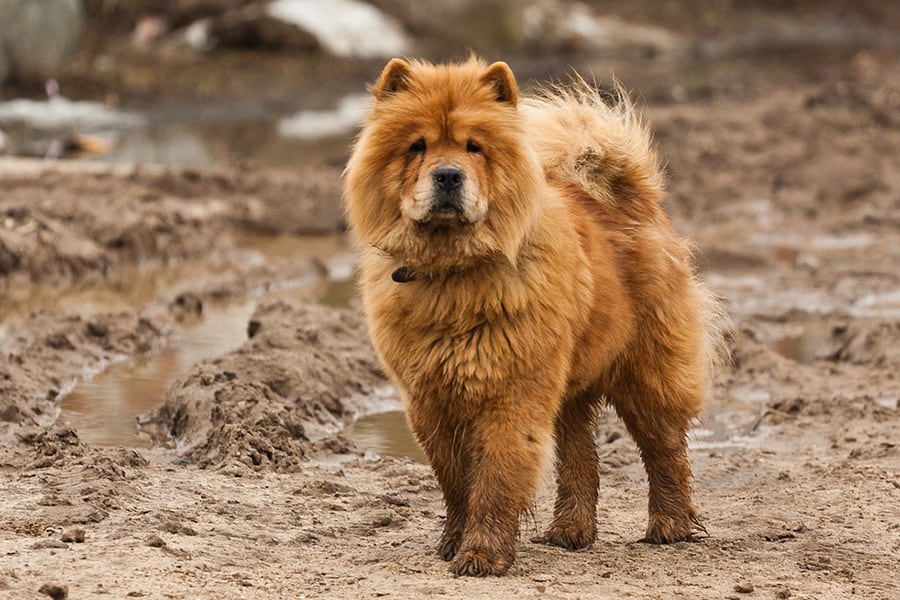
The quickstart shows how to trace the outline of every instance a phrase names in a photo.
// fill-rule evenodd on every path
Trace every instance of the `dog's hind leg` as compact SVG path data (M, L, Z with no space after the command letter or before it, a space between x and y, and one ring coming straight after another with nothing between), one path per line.
M648 524L644 540L653 543L670 543L686 539L702 527L692 500L692 475L687 452L687 435L691 420L699 411L702 393L687 386L671 386L662 378L655 378L655 385L649 384L647 379L642 379L641 369L632 369L630 376L624 376L619 387L611 392L609 398L639 448L649 481Z

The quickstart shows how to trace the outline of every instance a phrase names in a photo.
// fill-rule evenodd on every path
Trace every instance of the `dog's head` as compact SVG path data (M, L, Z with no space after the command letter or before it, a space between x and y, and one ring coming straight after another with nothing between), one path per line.
M537 211L537 189L542 173L537 159L523 137L517 109L518 88L510 68L504 63L487 64L474 58L462 64L438 66L395 59L390 61L371 90L375 102L348 164L345 198L349 223L359 238L420 272L438 272L501 256L514 262L518 248Z

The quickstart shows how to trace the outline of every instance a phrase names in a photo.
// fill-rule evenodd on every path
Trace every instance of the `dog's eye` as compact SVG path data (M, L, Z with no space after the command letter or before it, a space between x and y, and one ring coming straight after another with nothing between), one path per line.
M410 146L409 152L413 154L421 154L425 152L426 148L426 144L424 139L419 139Z
M470 140L467 142L466 151L469 153L480 153L481 149L480 145Z

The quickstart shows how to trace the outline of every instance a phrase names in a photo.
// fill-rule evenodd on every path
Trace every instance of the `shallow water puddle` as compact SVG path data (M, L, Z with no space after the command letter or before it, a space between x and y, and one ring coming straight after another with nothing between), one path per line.
M769 394L763 390L735 388L727 399L711 404L701 421L690 433L690 446L694 449L706 449L719 447L748 445L764 408L769 399ZM363 416L345 428L344 434L361 448L376 455L406 457L428 464L427 458L417 443L409 428L404 411L393 410ZM614 412L603 418L616 419Z
M343 433L361 448L376 455L400 457L407 457L427 465L427 458L417 443L407 424L404 411L392 411L368 415L347 426ZM728 446L740 446L747 445L757 418L756 412L738 411L731 409L713 409L703 420L701 425L691 431L691 449L705 449Z
M0 300L0 340L11 337L31 313L43 310L74 312L84 317L100 312L113 312L146 305L154 301L169 301L184 291L195 291L218 281L242 278L247 268L278 262L310 266L302 279L281 282L281 288L305 289L317 295L319 289L325 289L328 294L338 294L328 304L347 306L353 286L353 255L348 241L338 236L308 236L243 234L234 237L234 248L221 254L186 260L171 265L151 262L116 269L114 273L98 281L86 281L61 292L56 285L42 285L11 287ZM320 271L324 271L328 279L324 280Z
M195 323L181 327L167 346L161 351L139 362L114 366L93 379L80 384L61 401L59 421L73 426L84 441L97 446L151 446L149 440L140 436L137 426L137 417L161 404L169 388L178 376L188 371L197 362L224 354L236 348L247 339L247 326L259 300L236 303L208 303L204 306L202 319ZM310 296L319 302L332 306L346 307L355 294L355 283L351 280L330 280L308 289L288 289L265 296L268 301L287 296Z
M139 437L136 424L137 416L154 408L161 403L171 383L198 361L214 357L237 347L245 340L247 323L256 305L256 301L238 304L204 307L205 316L201 322L182 329L175 340L160 352L136 364L131 363L112 367L91 381L83 382L60 402L61 413L59 421L71 425L86 443L104 446L151 446L149 440Z
M418 445L409 428L404 411L389 411L363 416L346 427L344 434L361 448L379 455L403 457L408 457L420 462L427 463L427 459L424 453Z
M200 319L180 325L164 349L143 360L113 366L91 380L80 384L61 401L59 421L73 426L86 442L96 445L150 446L149 441L138 437L136 417L161 404L172 382L199 360L219 356L239 346L247 337L247 324L258 302L289 297L306 298L332 306L347 307L354 297L353 259L345 239L334 237L257 236L247 235L235 239L236 250L228 255L166 266L128 270L119 277L62 294L34 287L27 297L8 299L3 303L9 310L0 326L0 338L15 331L30 311L41 309L64 309L84 316L99 311L110 311L168 300L185 291L202 289L204 285L239 278L253 265L286 261L296 265L310 260L308 269L299 268L297 279L283 281L263 297L229 303L206 301ZM253 289L243 291L238 293L254 293Z
M350 143L352 128L341 129L334 132L325 131L315 136L294 136L278 133L279 123L269 118L242 121L238 120L220 122L160 121L151 128L118 132L111 141L110 152L100 156L91 156L91 160L103 162L146 164L202 168L251 160L276 168L295 168L299 165L314 166L341 162Z
M749 446L771 395L766 390L742 386L733 386L726 397L708 401L705 413L701 417L698 424L689 432L689 446L693 449L703 449L740 446Z
M778 354L802 364L811 364L817 360L831 338L833 330L833 325L823 322L814 321L807 324L797 333L785 336L773 342L772 347Z

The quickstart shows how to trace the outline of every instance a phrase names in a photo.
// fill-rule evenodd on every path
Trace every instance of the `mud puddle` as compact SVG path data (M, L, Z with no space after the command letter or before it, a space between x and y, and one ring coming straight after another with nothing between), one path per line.
M832 338L834 325L823 321L815 320L804 325L796 331L775 340L772 344L772 349L782 356L801 364L810 364L821 358L820 354Z
M211 358L235 348L246 339L246 326L257 302L251 301L236 304L204 307L205 315L201 322L181 329L174 340L160 352L135 364L123 364L114 366L92 380L81 383L61 401L59 421L71 425L85 442L99 446L151 447L150 441L141 436L137 428L137 416L154 408L160 404L173 380L200 360Z
M82 155L82 157L105 162L145 164L199 168L253 162L276 168L296 168L300 166L318 166L343 163L346 156L351 127L339 127L333 132L325 131L320 135L314 131L298 136L280 134L281 123L269 120L229 121L211 123L167 122L155 127L122 131L109 138L109 151L99 156Z
M59 421L73 425L86 442L101 446L150 446L148 441L137 436L136 417L160 404L173 380L199 361L226 353L241 344L247 337L247 323L259 300L302 297L332 306L348 306L354 297L353 258L346 240L340 237L306 237L245 234L233 238L234 247L219 255L172 264L146 264L118 270L105 279L89 281L64 291L50 286L35 286L12 292L0 302L0 348L15 343L17 334L29 325L30 315L41 310L88 317L93 314L133 311L136 306L162 310L168 304L177 322L169 333L166 347L134 363L115 364L90 381L79 383L60 403ZM272 280L271 271L289 275Z
M695 449L706 449L728 447L749 447L763 433L760 429L760 417L764 414L769 395L763 390L736 388L728 398L708 408L707 412L691 432L691 447ZM401 409L364 415L346 427L344 434L366 452L382 456L405 457L427 464L427 458L417 443L409 428L405 414ZM616 419L615 413L610 412L603 419Z
M10 336L30 314L43 310L73 312L86 316L102 311L118 311L146 305L152 302L169 300L186 291L195 291L224 280L239 278L252 268L279 263L309 266L305 276L282 282L282 287L312 289L318 284L334 287L333 293L341 294L341 283L352 290L353 255L349 243L340 236L304 237L285 235L240 234L233 236L234 247L231 251L170 264L155 262L120 267L100 280L87 280L68 288L62 294L56 285L11 287L0 301L0 341ZM327 279L322 280L323 271Z
M247 328L250 318L259 302L292 296L307 297L325 305L346 307L355 295L355 282L351 279L330 279L316 284L299 287L289 286L259 298L235 303L207 303L203 308L203 315L192 322L179 326L167 346L160 351L136 363L115 365L95 378L81 383L61 401L59 421L72 425L86 443L98 446L151 447L150 441L137 428L137 417L160 405L173 381L199 361L219 356L236 348L247 339Z
M417 443L408 426L405 414L401 409L365 415L346 427L344 434L367 452L385 456L407 457L423 463L427 463L427 458Z
M199 361L219 356L236 348L247 339L247 328L250 318L259 302L290 297L305 297L329 306L346 308L355 296L356 284L352 278L340 278L285 286L261 297L239 302L217 302L204 305L202 315L178 327L167 346L160 351L136 363L115 365L95 378L81 383L61 401L59 421L72 425L86 443L98 446L151 447L150 441L138 431L137 417L160 405L173 381ZM352 272L335 268L336 273L351 276Z
M692 449L705 449L729 447L749 447L765 433L760 430L761 420L771 396L765 389L736 385L731 387L728 394L724 397L708 404L705 412L689 435L689 444Z

